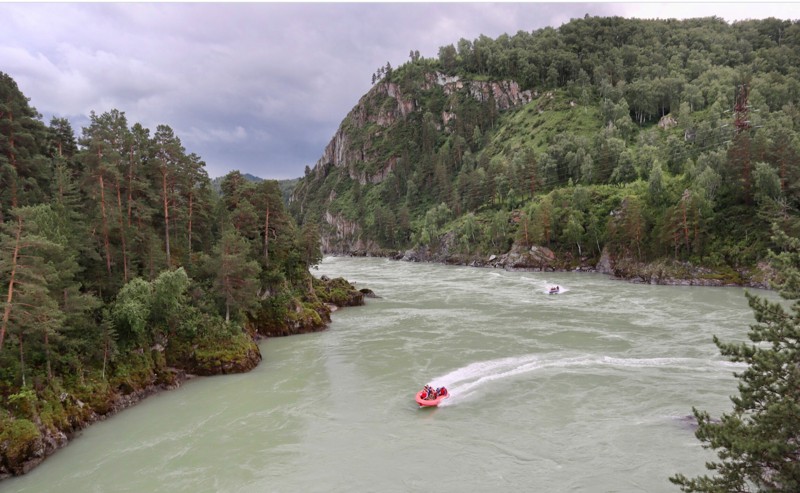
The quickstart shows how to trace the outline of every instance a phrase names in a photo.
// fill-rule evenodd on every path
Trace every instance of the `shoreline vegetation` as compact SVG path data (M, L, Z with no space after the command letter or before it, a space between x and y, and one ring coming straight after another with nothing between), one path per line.
M0 72L0 355L0 479L26 473L69 442L82 428L116 413L161 390L179 387L188 377L247 372L262 361L256 339L324 330L330 320L331 306L362 305L364 295L343 279L315 279L310 270L321 260L320 238L316 223L298 224L287 212L282 188L277 180L255 180L235 170L212 183L201 157L186 150L171 127L161 123L154 132L138 123L130 124L123 111L90 112L88 125L76 134L67 118L53 118L47 126L10 75Z
M192 353L171 366L167 364L164 355L165 348L157 344L149 348L149 357L143 348L139 351L141 367L124 379L103 381L86 377L80 385L70 388L65 385L58 392L51 386L40 392L26 391L16 394L16 399L9 399L18 415L30 416L30 420L0 413L0 480L28 473L57 451L66 446L84 429L96 422L105 420L155 394L180 388L185 382L199 377L250 372L263 361L257 342L271 338L325 330L330 322L330 313L344 307L364 305L364 297L375 297L370 289L357 290L351 283L342 278L331 279L324 277L313 278L314 292L319 301L316 307L317 317L287 318L284 324L268 332L249 330L225 341L219 340L211 344L199 344L194 347Z
M50 387L40 394L34 392L20 393L10 400L18 412L34 419L21 419L5 415L0 418L0 480L29 472L58 450L64 447L84 429L94 423L105 420L155 394L180 388L184 383L197 377L250 372L263 361L257 342L265 339L325 330L330 320L330 313L344 307L364 305L364 297L375 297L369 289L357 290L353 284L342 278L313 277L312 282L318 302L315 308L317 317L288 317L284 323L267 330L249 330L222 342L194 345L191 355L185 355L175 367L167 364L164 355L165 348L157 344L150 348L150 356L146 356L143 348L139 352L143 366L127 378L116 381L93 381L89 378L75 388L57 393ZM648 264L625 261L612 262L604 255L597 264L582 263L572 268L565 259L559 259L548 249L539 246L523 250L513 247L508 253L476 256L433 254L425 250L329 252L324 255L335 257L365 257L386 258L397 261L422 262L532 272L596 272L629 282L650 284L719 287L732 286L771 289L769 283L776 273L764 264L753 270L726 275L708 268L685 263L664 261ZM295 305L294 314L303 310Z

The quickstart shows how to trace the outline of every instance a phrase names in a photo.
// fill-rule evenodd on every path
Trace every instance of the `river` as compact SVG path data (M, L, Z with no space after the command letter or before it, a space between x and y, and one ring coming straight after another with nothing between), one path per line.
M193 379L176 391L164 392L83 431L80 436L27 475L0 482L0 492L389 492L439 491L444 492L530 491L545 492L678 492L667 478L679 472L692 476L705 472L704 463L715 455L701 447L687 418L693 405L717 415L731 410L729 396L738 394L733 372L744 368L721 357L711 338L715 334L725 341L744 341L753 318L742 289L637 285L587 273L536 273L401 262L384 259L326 257L313 275L345 278L379 295L362 306L337 310L328 331L261 341L263 362L248 374ZM449 388L451 395L439 408L420 409L412 398L425 383ZM561 295L547 295L547 285L562 285ZM759 292L773 300L775 293Z

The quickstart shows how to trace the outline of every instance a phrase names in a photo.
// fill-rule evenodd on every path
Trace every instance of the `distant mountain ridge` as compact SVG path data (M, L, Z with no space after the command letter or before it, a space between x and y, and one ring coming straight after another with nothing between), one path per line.
M284 204L288 204L289 199L294 188L299 180L299 178L293 178L295 179L277 180L279 187L281 191ZM213 189L218 195L221 194L221 184L225 176L214 178L211 183ZM247 173L244 173L240 175L248 182L258 183L266 179Z
M221 194L221 190L220 186L225 177L224 176L220 177L217 177L212 180L211 183L213 189L217 194ZM246 181L256 183L263 181L264 179L253 175L248 173L240 173L241 175Z

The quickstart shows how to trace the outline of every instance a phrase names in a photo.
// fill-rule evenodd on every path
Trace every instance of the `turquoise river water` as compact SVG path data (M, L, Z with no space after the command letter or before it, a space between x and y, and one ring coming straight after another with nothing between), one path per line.
M693 405L717 415L731 409L729 396L737 394L734 372L744 368L721 357L711 338L715 334L726 341L743 341L753 318L742 289L635 285L598 274L520 272L392 261L386 259L329 257L313 272L315 276L343 277L379 295L364 306L337 310L327 331L260 342L264 361L248 374L193 379L176 391L164 392L83 431L80 436L27 475L0 482L1 493L140 492L468 492L516 491L547 492L678 492L667 478L678 472L691 476L706 472L702 464L714 455L701 447L687 418ZM412 398L425 383L449 388L451 395L439 408L420 409ZM551 283L563 286L561 295L547 295Z

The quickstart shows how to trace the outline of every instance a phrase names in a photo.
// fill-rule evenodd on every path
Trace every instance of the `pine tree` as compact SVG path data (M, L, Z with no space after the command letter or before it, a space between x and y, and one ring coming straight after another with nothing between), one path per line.
M68 159L72 158L78 151L77 144L75 138L74 132L69 121L65 118L59 118L53 117L48 128L50 133L49 142L49 155L61 157Z
M182 184L183 199L186 204L187 226L187 251L191 255L193 244L193 233L196 229L198 218L202 219L206 217L210 211L209 205L205 203L208 196L206 192L210 187L210 180L205 169L205 164L198 155L192 153L187 157L181 178L183 183Z
M5 73L0 72L0 224L7 218L12 207L35 204L43 200L50 177L46 159L42 152L46 146L47 129L39 119L38 112L28 104L28 99L22 94L14 80Z
M41 234L44 225L38 223L43 217L52 216L52 211L48 205L38 205L11 209L12 220L2 225L4 230L0 235L0 279L8 280L2 305L2 321L0 325L0 353L2 353L6 335L16 337L22 386L26 386L25 353L25 344L29 336L42 335L48 375L52 375L50 365L49 344L51 336L55 335L63 320L63 314L49 292L49 283L58 278L55 266L47 259L53 256L57 256L61 246L51 241Z
M256 261L248 260L249 246L246 239L233 228L228 228L224 233L213 251L218 260L218 266L216 280L216 285L224 303L225 321L230 322L231 314L254 306L257 301L256 282L260 269Z
M95 200L87 204L90 210L90 214L98 224L92 231L99 231L102 243L102 249L109 284L113 284L112 279L112 266L116 263L112 249L112 228L114 215L113 202L113 186L119 179L116 165L121 158L119 151L114 144L118 127L125 124L118 122L119 118L125 118L117 112L98 115L91 111L90 118L90 126L83 129L83 135L80 142L84 149L79 156L84 168L83 184L87 194Z
M724 343L714 336L714 341L723 355L735 362L746 363L748 368L736 375L739 380L739 397L732 397L733 411L722 415L717 422L705 411L693 410L699 425L695 435L703 442L704 447L716 450L720 461L707 463L707 468L717 473L714 477L705 476L689 479L680 473L669 479L686 492L748 492L752 491L793 492L800 491L800 300L800 239L789 237L775 228L774 240L784 248L782 252L771 256L783 278L779 285L781 296L787 300L795 300L788 312L781 303L773 303L747 292L747 299L758 323L751 326L748 335L753 344Z
M170 246L171 229L170 224L170 213L177 197L173 195L175 180L185 158L185 151L179 139L168 125L158 125L154 136L155 156L154 163L160 187L164 227L164 237L167 268L172 265L172 256Z

